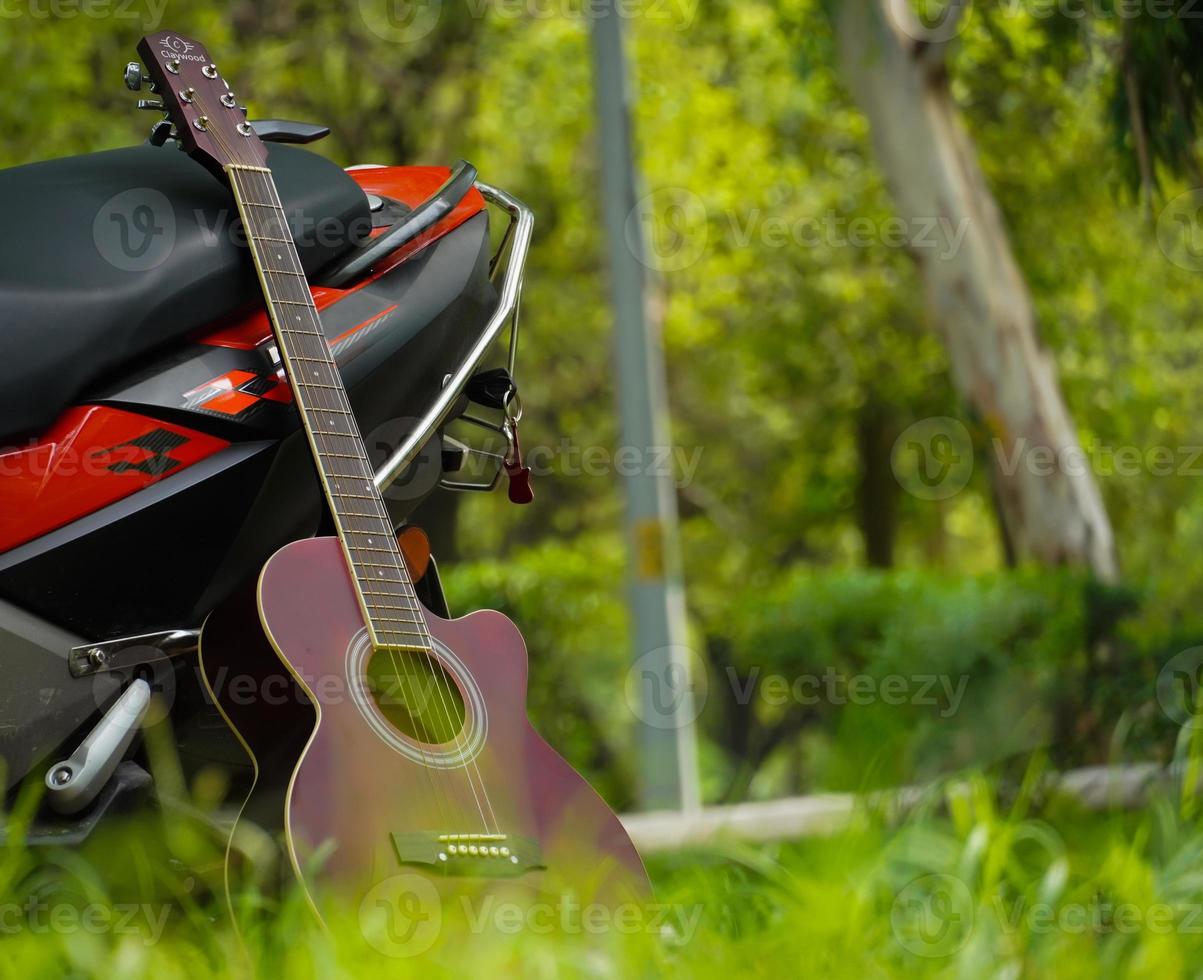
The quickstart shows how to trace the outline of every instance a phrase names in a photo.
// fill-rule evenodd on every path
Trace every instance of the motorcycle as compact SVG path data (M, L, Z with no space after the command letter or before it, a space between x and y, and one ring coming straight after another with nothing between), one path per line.
M44 784L44 802L26 837L28 844L82 842L111 809L153 794L155 786L138 736L157 710L167 716L186 772L217 763L250 779L249 763L197 679L196 652L204 619L256 578L268 558L288 543L315 536L329 518L236 216L217 182L175 150L170 125L157 125L148 144L0 170L0 208L14 231L0 243L0 296L6 325L0 329L0 653L6 674L0 698L0 761L9 798L31 782ZM329 134L325 127L269 119L249 124L269 146L271 167L321 319L397 530L436 491L491 490L508 474L515 502L530 499L516 439L520 402L514 377L522 280L532 225L531 211L461 162L452 168L366 165L343 169L302 146ZM432 612L449 615L433 558L417 587ZM445 431L454 420L491 432L492 450L473 448ZM125 72L130 89L143 85L136 63Z

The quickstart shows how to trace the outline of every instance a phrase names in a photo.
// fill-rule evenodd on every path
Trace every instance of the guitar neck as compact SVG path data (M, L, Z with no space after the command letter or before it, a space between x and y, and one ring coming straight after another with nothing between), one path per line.
M360 600L373 643L377 646L430 652L430 640L414 588L394 535L393 525L373 478L374 474L336 363L327 340L270 171L266 168L232 165L226 168L262 287L279 352Z

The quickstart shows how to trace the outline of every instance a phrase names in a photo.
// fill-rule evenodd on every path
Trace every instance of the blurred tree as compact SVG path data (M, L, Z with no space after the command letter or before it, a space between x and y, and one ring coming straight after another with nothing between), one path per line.
M835 17L847 82L871 121L875 147L901 215L908 221L948 221L939 249L913 250L923 277L932 318L947 345L958 389L984 425L995 446L993 480L1008 539L1018 556L1053 564L1067 563L1088 568L1103 581L1113 581L1118 573L1112 529L1097 484L1088 467L1065 463L1085 458L1057 381L1053 361L1038 340L1032 299L1012 250L998 207L981 172L976 153L948 87L947 43L955 34L955 18L969 3L956 3L935 32L922 24L906 0L843 0ZM1033 453L1051 452L1056 463L1042 469L1031 465Z

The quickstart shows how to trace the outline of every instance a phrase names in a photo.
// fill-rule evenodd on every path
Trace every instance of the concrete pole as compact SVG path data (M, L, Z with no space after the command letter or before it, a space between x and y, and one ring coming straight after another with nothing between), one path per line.
M634 630L634 662L628 679L627 698L639 726L640 805L647 810L695 810L700 804L694 719L700 707L691 677L691 657L687 648L686 622L674 480L670 474L652 472L660 467L640 466L636 474L625 476L627 537L630 560L630 601ZM646 233L636 215L639 187L632 145L628 79L623 42L623 21L612 0L592 4L595 88L602 170L602 202L606 226L615 330L615 361L622 445L640 450L649 461L655 449L671 445L664 357L658 319L649 303Z

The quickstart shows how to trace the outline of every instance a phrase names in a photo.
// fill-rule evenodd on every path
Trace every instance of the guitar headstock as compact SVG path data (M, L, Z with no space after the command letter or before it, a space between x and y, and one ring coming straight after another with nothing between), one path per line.
M206 50L200 43L173 32L159 32L143 37L137 49L140 56L183 150L219 176L230 165L265 167L267 158L266 148L247 121L235 95Z

